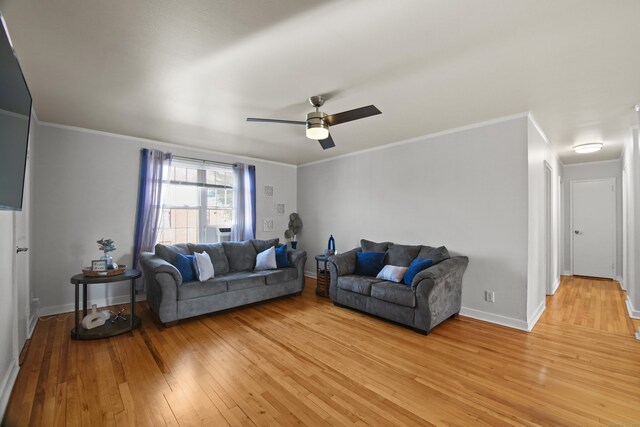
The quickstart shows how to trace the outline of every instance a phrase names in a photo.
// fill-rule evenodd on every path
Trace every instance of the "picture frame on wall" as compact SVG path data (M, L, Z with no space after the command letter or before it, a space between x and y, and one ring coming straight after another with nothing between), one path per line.
M94 271L106 271L107 269L107 261L105 260L92 260L91 263L91 270Z

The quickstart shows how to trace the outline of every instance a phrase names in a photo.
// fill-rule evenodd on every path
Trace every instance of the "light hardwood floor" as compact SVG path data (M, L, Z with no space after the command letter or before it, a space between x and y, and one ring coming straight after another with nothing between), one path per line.
M309 280L303 296L289 297L187 321L167 330L160 327L144 303L138 306L144 325L133 333L105 340L78 342L69 339L72 317L39 321L3 420L6 425L118 425L122 426L201 425L421 425L640 425L640 342L632 337L634 326L624 311L623 293L615 282L565 277L555 296L548 298L547 310L531 334L462 317L445 322L426 337L406 328L332 305L329 300L314 295L314 280Z

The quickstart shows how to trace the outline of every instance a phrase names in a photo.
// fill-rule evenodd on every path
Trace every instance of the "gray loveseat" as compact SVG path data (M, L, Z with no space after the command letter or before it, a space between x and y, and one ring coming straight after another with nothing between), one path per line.
M240 306L281 296L301 293L304 288L304 267L307 256L305 251L288 251L288 260L291 267L272 270L254 271L257 254L272 246L278 246L279 239L270 240L251 240L240 242L226 242L210 244L194 244L156 245L155 253L142 253L140 262L142 267L146 287L148 304L165 326L175 324L178 320ZM208 253L214 266L215 277L203 282L195 281L183 283L181 274L172 263L178 253L187 255L204 252Z
M426 246L395 245L390 242L378 243L362 240L361 247L330 257L329 267L330 271L330 296L335 305L351 308L387 319L411 327L418 332L427 334L436 326L445 320L459 313L461 306L462 278L468 264L468 258L463 256L451 257L444 246L437 248ZM372 277L355 275L356 267L356 253L363 252L385 252L384 264L406 267L416 258L433 260L433 265L417 274L409 286Z

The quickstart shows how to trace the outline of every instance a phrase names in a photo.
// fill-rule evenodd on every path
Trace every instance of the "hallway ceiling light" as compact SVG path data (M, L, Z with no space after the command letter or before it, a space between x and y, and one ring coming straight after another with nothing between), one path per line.
M599 142L593 142L595 143L590 143L582 144L574 146L573 147L574 152L582 154L585 153L590 153L598 151L603 148L603 143Z

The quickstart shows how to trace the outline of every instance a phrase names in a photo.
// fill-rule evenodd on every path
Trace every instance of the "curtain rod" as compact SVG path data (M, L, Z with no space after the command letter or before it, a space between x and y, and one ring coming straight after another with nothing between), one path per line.
M229 163L216 161L212 161L208 160L189 157L175 155L171 156L175 159L180 160L185 160L192 161L200 163L208 163L216 165L221 165L234 167L237 164L233 163Z

